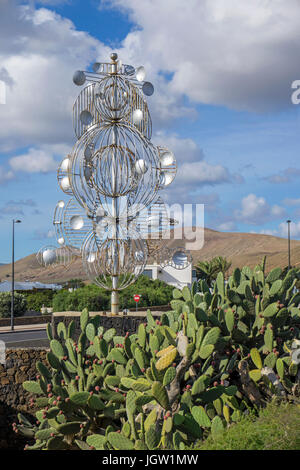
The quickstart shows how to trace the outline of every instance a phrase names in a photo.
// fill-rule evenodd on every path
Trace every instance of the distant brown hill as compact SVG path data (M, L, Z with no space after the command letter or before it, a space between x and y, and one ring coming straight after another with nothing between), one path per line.
M183 246L191 250L193 260L193 264L203 260L209 260L216 256L223 256L232 261L231 271L236 267L241 267L245 265L252 267L259 263L264 255L267 255L267 262L266 269L268 271L277 266L285 267L288 263L287 240L285 239L273 236L247 233L236 233L220 232L209 229L204 230L204 243L202 248L194 250L195 246L186 239L191 237L187 233L185 239L178 239L181 229L176 228L174 232L175 238L168 241L167 246L172 247ZM66 281L70 279L77 278L86 279L86 275L82 267L81 259L79 259L72 263L67 269L61 266L50 268L43 268L38 265L35 254L32 254L15 262L15 279L19 281L38 281L50 283ZM291 262L293 266L300 265L300 241L291 240ZM8 264L0 266L0 280L9 280L11 276L11 265ZM197 228L197 233L200 239L203 232L202 229ZM186 232L192 232L192 229L190 229Z

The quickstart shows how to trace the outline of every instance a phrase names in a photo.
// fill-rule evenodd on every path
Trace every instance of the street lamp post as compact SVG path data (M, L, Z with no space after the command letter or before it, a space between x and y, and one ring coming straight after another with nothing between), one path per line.
M288 228L288 268L290 271L290 226L291 220L287 220Z
M14 220L13 218L12 233L12 276L11 295L11 329L13 332L14 328L14 227L15 223L21 223L21 220Z

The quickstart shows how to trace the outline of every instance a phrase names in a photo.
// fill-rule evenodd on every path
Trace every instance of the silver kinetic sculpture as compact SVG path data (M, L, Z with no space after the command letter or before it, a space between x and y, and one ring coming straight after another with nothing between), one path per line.
M55 209L53 222L59 247L46 246L37 253L38 262L44 266L67 265L80 256L89 279L112 292L111 312L117 314L119 310L118 292L134 282L143 271L149 256L153 256L165 267L168 263L180 270L191 262L184 249L174 250L162 249L168 238L167 234L174 223L159 195L160 191L172 183L176 175L176 161L172 152L161 146L156 147L150 142L152 129L151 119L145 97L154 94L153 85L145 80L145 70L143 66L136 68L123 64L117 58L117 54L112 53L110 63L94 63L92 72L76 71L73 77L74 83L79 86L86 84L73 105L73 122L77 141L71 153L61 163L58 170L58 182L63 192L71 197L67 202L59 201Z

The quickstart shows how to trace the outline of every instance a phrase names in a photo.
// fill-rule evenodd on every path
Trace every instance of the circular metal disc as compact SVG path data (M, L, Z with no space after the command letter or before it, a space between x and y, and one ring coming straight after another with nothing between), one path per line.
M56 250L52 249L46 249L42 254L43 261L46 266L55 263L56 259Z
M134 124L138 124L142 121L143 117L143 113L141 109L136 109L133 113L133 122Z
M147 96L152 96L154 92L154 88L152 84L153 83L147 82L145 82L142 87L142 89L143 93Z
M124 73L127 75L134 75L135 72L135 68L134 67L130 65L126 65L124 68Z
M161 185L163 186L167 186L171 184L175 177L175 174L172 172L164 171L162 172L161 173Z
M94 146L92 144L88 144L85 148L84 153L84 157L85 155L86 160L90 160L93 155L94 151Z
M181 251L176 251L172 257L172 260L174 264L178 266L183 267L187 264L188 260L187 254Z
M166 167L171 165L175 162L175 158L173 153L169 151L160 155L160 160L163 167Z
M86 126L90 125L93 120L93 117L91 113L87 110L83 110L80 114L80 120L82 124Z
M66 176L62 178L60 182L60 185L63 191L66 191L70 189L70 181L68 176Z
M82 71L76 71L73 76L73 81L76 85L80 86L84 84L86 80L85 73Z
M76 215L72 217L71 217L70 221L70 225L73 230L80 230L84 225L84 221L82 216Z
M144 80L146 76L146 72L144 67L142 66L141 66L136 69L136 79L141 82L144 81Z
M97 62L95 62L92 67L93 72L97 73L99 70L101 64Z
M138 175L142 175L146 173L148 169L148 167L147 162L143 159L139 159L135 164L135 168L136 172Z
M70 159L69 158L65 158L62 162L60 166L61 171L66 172L69 170L70 163Z

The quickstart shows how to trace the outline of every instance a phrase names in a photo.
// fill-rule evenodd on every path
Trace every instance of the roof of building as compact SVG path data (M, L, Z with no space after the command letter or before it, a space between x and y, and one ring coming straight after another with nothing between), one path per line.
M23 290L44 289L50 289L54 290L63 288L61 286L57 284L46 284L38 282L15 282L14 285L14 289L15 291L19 290ZM0 283L0 292L7 292L11 291L12 287L12 282L10 281L5 281Z

